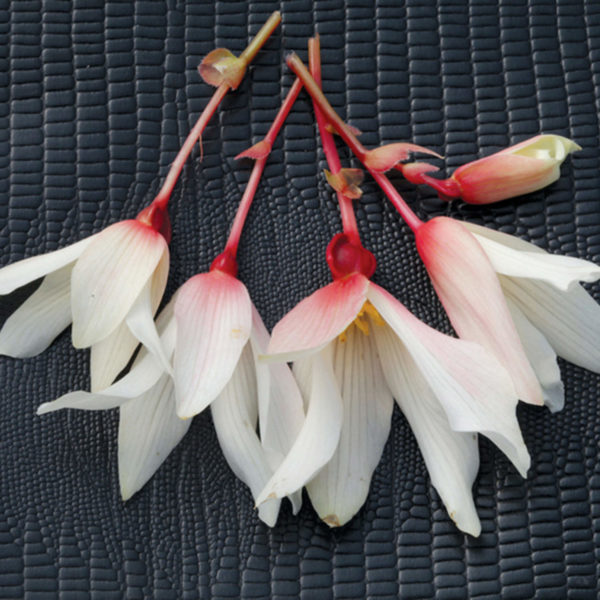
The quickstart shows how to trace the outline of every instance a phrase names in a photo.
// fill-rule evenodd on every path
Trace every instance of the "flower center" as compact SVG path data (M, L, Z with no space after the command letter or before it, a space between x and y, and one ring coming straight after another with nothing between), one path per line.
M347 340L347 332L352 326L356 326L360 332L367 336L370 334L369 323L369 317L374 325L380 326L385 325L384 321L374 306L367 300L352 323L338 337L340 343L345 343Z

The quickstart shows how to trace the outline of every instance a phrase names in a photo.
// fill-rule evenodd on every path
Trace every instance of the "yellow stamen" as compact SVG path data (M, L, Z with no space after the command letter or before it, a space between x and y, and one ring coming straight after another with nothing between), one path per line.
M345 343L347 340L347 331L354 325L367 337L370 333L368 318L370 318L375 325L380 326L384 325L384 321L375 308L369 301L366 301L358 313L356 317L346 330L338 336L340 343Z

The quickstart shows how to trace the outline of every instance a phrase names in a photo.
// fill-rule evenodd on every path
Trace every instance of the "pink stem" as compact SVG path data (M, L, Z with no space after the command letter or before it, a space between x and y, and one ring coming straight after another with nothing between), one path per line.
M211 99L207 105L183 144L171 166L164 183L161 189L152 203L165 210L168 203L177 180L188 157L197 141L199 140L207 124L230 88L227 83L222 83L215 91Z
M277 115L264 139L269 144L269 152L263 157L256 160L247 185L237 210L224 251L234 257L236 256L242 231L251 205L256 193L259 182L275 139L290 111L302 88L302 82L297 78L290 89Z
M331 106L319 87L297 55L291 53L286 61L291 70L301 79L306 89L325 116L328 122L332 124L349 147L373 177L414 233L423 223L406 203L384 174L371 170L365 163L365 156L368 152L356 138Z
M318 104L313 101L315 113L323 148L329 168L334 175L342 169L337 148L332 134L327 128L327 122ZM352 199L348 198L340 192L337 192L338 203L340 208L343 230L352 242L360 244L360 239ZM320 41L318 35L314 38L309 39L309 64L310 72L317 85L321 88L321 71L320 48Z

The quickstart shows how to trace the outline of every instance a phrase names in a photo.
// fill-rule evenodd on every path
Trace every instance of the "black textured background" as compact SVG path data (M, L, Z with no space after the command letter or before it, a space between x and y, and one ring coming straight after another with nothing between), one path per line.
M487 207L447 206L426 190L395 180L420 217L449 214L517 234L551 250L600 262L599 138L600 76L600 3L595 0L382 0L186 1L0 0L0 265L66 245L140 211L154 196L173 156L212 92L195 72L198 62L217 44L238 52L274 8L283 11L283 25L260 54L239 91L227 97L204 137L204 161L195 152L174 194L171 211L174 226L169 294L194 273L204 270L221 249L251 166L231 158L264 134L293 78L282 64L286 51L295 50L304 58L306 39L318 30L322 41L325 91L347 120L362 130L367 146L408 139L446 154L448 169L542 131L572 136L584 149L565 163L562 178L550 188L521 199ZM597 598L600 554L599 376L562 362L568 400L561 414L524 406L518 411L533 462L525 482L487 440L481 441L482 465L474 492L484 531L479 539L467 538L456 531L433 490L408 425L396 409L391 434L365 506L348 526L334 531L319 522L307 501L297 519L285 508L275 529L269 530L255 517L249 492L229 470L219 450L209 413L197 417L185 439L141 493L124 505L119 498L116 462L116 414L65 411L39 418L34 411L41 402L88 385L87 353L73 350L66 332L42 356L22 361L0 357L0 598L306 598L563 598ZM320 172L324 165L308 100L302 95L269 162L241 244L240 273L269 328L300 299L329 280L323 249L340 226L334 199ZM378 257L376 279L431 325L450 330L417 256L411 235L370 181L357 211L364 242ZM2 315L9 313L12 299L4 299ZM589 288L600 301L600 285Z

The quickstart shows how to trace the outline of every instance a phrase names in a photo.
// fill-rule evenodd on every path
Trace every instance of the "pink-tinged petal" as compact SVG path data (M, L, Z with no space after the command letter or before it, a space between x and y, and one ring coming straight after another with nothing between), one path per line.
M368 168L378 172L384 172L393 168L396 164L409 158L412 153L422 153L442 158L438 153L421 146L410 143L392 143L368 151L365 160L365 164Z
M472 489L479 467L479 454L477 434L453 431L442 406L409 352L391 328L374 326L374 332L386 380L400 408L409 422L422 454L433 485L442 499L450 517L462 531L474 536L480 535L481 526L473 500Z
M530 463L530 458L522 437L516 415L517 398L511 378L495 357L478 344L447 336L426 325L409 312L404 306L379 286L371 284L369 299L403 344L443 409L453 430L459 432L479 432L493 441L506 455L524 477ZM380 344L381 333L375 324L375 340ZM379 345L380 356L392 350Z
M252 329L250 341L254 356L258 390L258 411L261 443L271 467L274 471L281 463L291 448L304 422L304 413L302 396L290 369L286 363L277 363L267 364L263 361L258 361L258 356L266 352L270 337L256 308L252 304Z
M557 362L557 355L546 338L531 322L511 299L507 296L507 303L527 356L541 385L545 405L553 412L561 411L564 406L564 388L561 378L561 374Z
M157 382L145 394L122 405L119 412L118 455L120 490L123 501L127 500L143 487L185 435L191 424L191 420L182 420L177 417L175 410L175 397L173 379L164 373Z
M273 330L268 350L269 355L278 355L276 359L290 361L320 350L349 326L356 317L365 302L369 282L367 278L357 273L329 284L303 300L278 322Z
M502 287L506 294L521 310L529 320L546 338L557 354L570 362L596 373L600 373L600 307L581 285L576 285L564 292L543 282L510 278L501 276Z
M309 361L312 369L311 380L311 388L306 419L290 451L257 499L257 505L272 498L281 498L297 492L323 468L332 457L338 444L343 420L343 404L333 370L332 359L332 349L330 345L320 352L304 360Z
M156 307L156 300L160 301L167 281L169 265L169 257L166 253L162 258L153 275L144 287L133 305L126 318L126 322L131 332L150 352L154 354L166 372L172 376L173 372L170 362L160 341L158 332L153 318Z
M88 246L94 241L99 233L69 246L52 252L28 258L9 265L0 269L0 294L4 295L12 292L16 289L76 261Z
M91 392L97 392L110 386L116 378L127 365L139 342L131 333L125 321L106 338L91 347L90 352L90 366Z
M253 498L256 499L270 478L273 472L269 464L256 432L258 403L254 356L249 343L244 349L232 376L222 392L211 404L211 411L220 446L227 461L235 475L250 488ZM271 527L276 524L281 500L269 500L258 507L260 519Z
M24 358L34 356L45 350L52 342L71 323L70 290L70 283L72 268L72 263L46 276L39 287L7 320L0 331L0 353L17 358Z
M194 276L180 288L175 305L175 316L177 323L177 345L174 362L175 381L177 396L177 413L182 418L191 417L205 409L221 392L232 376L242 351L250 336L252 320L251 302L246 288L238 279L218 270Z
M377 350L372 335L366 336L355 327L350 327L346 334L346 341L333 341L334 351L333 363L335 375L343 401L343 421L338 445L332 457L324 467L307 485L307 490L313 506L322 520L331 527L343 526L355 515L364 503L367 497L373 473L379 462L389 434L393 407L393 399L383 375Z
M72 277L71 300L73 315L73 345L80 348L90 346L102 340L115 330L124 319L145 285L152 276L164 255L168 255L168 247L164 238L159 233L135 220L129 220L112 225L96 236L92 244L87 247L75 265Z
M416 233L417 248L428 271L436 291L456 331L461 338L478 343L492 353L508 371L512 378L519 398L527 403L539 405L543 404L542 392L534 372L527 358L509 311L497 276L487 256L475 238L460 222L444 217L437 217L420 227Z

